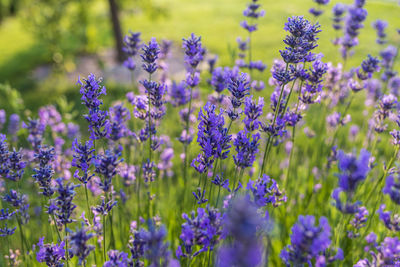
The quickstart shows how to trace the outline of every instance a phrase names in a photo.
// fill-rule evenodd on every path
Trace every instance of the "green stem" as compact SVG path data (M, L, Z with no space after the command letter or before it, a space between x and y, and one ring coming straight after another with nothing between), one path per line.
M68 235L67 226L68 225L64 224L65 238L65 245L66 259L67 267L69 266L69 259L68 244Z
M283 83L280 90L280 94L278 100L277 105L275 108L274 116L272 124L272 127L275 127L276 120L278 115L283 94L286 83ZM263 160L262 165L260 171L260 175L264 172L265 164L266 161L268 157L267 152L268 147L270 146L270 141L271 143L272 139L271 135L269 135L264 152ZM287 73L289 65L290 64L286 63L285 73Z
M88 216L90 220L91 222L93 218L92 219L92 215L90 209L88 194L87 186L86 182L84 185L85 189L85 193L87 208Z
M105 216L103 213L103 253L104 261L106 261L106 223Z
M20 235L21 246L23 255L25 255L24 236L23 231L21 225L21 223L19 215L16 216L17 219ZM27 249L29 249L28 246Z
M187 141L188 140L184 140L184 157L185 155L184 162L183 170L184 188L184 193L183 200L185 200L187 187L188 178L187 177L188 157L189 149L189 145ZM186 133L186 137L190 136L189 135L190 118L192 102L192 95L193 87L190 87L190 96L188 106L188 113L187 115L185 129Z

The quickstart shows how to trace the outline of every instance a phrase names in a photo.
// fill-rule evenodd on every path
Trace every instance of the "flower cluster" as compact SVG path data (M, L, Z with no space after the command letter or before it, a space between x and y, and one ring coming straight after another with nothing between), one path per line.
M79 260L79 264L82 264L86 259L92 250L93 251L96 247L92 245L88 245L87 242L94 236L93 232L88 234L88 229L82 225L82 226L79 230L79 228L74 232L70 234L69 238L70 242L69 241L71 257L72 256L77 256Z
M78 139L75 139L72 145L73 151L74 151L72 163L71 163L73 167L76 167L77 169L74 174L74 177L78 179L81 183L87 184L93 176L94 175L89 173L89 169L91 165L94 158L94 154L95 150L93 147L93 143L90 139L88 142L87 140L85 144L78 143ZM82 170L82 176L79 175Z
M279 189L278 185L275 180L264 174L264 175L255 181L250 180L247 185L247 188L253 197L255 206L261 208L266 206L270 204L274 207L279 206L282 202L286 202L287 198Z
M76 194L75 188L79 187L79 185L75 185L69 182L64 184L64 180L61 178L56 179L58 195L55 202L56 207L54 211L56 217L57 217L59 225L66 225L75 221L71 218L72 214L76 207L76 205L72 202Z
M339 180L338 185L340 186L333 191L332 196L336 203L336 207L343 213L356 213L358 210L359 202L352 203L352 197L359 183L366 179L367 176L370 171L370 165L369 163L371 154L367 150L363 149L360 152L359 158L353 154L347 154L340 150L339 149L337 157L338 161L338 167L340 172L338 175ZM344 204L340 198L340 192L344 192L347 196L346 204L345 202Z
M291 245L288 245L281 253L281 257L287 266L299 266L307 264L311 265L311 260L316 258L316 261L321 263L330 262L343 259L343 252L339 248L337 255L331 257L327 257L327 251L331 245L331 229L327 219L324 217L319 218L319 225L316 225L316 221L314 216L309 215L305 216L299 216L298 222L292 227L291 241Z
M52 187L51 180L54 174L54 171L52 165L53 160L54 162L55 154L54 147L40 146L39 151L35 154L35 158L38 163L38 167L33 169L34 173L32 176L38 184L40 189L42 190L41 194L48 197L53 196L54 190Z
M184 245L178 247L176 254L177 258L186 257L191 259L203 252L212 251L219 240L222 232L222 215L218 210L207 205L206 209L200 208L197 209L197 217L194 211L191 212L190 216L184 213L182 217L185 221L182 225L182 231L180 237ZM200 246L200 250L195 251L196 246Z
M102 175L104 179L99 184L100 188L105 192L109 192L112 186L112 178L117 174L117 170L118 164L124 160L120 159L122 150L122 146L118 146L113 150L106 150L105 153L98 154L94 160L95 172L100 175Z
M218 115L215 111L217 106L207 103L199 112L198 119L199 123L198 128L198 134L197 141L201 148L201 153L192 161L191 165L200 173L206 172L212 165L216 158L226 159L228 155L230 146L231 135L228 135L228 129L224 127L225 121L222 112Z
M106 88L101 85L102 81L102 78L96 79L95 75L91 73L87 78L83 78L82 82L79 77L77 82L81 87L80 91L82 104L83 104L89 109L89 113L83 116L88 121L89 125L90 136L92 140L100 139L104 137L108 136L110 128L108 116L108 111L103 111L99 108L104 102L100 99L101 95L106 95Z
M323 14L324 11L321 8L322 5L328 5L330 1L331 0L314 0L314 2L316 2L318 6L317 8L312 7L314 8L309 9L309 11L313 16L317 17Z
M246 130L241 130L237 135L233 142L236 151L236 155L233 155L234 162L238 167L243 168L251 167L255 160L256 156L258 152L259 142L260 138L261 138L259 133L252 134Z
M44 237L41 237L37 245L39 249L40 250L36 252L36 258L38 262L42 262L46 263L46 265L50 267L55 267L53 266L59 267L63 266L62 260L66 259L65 258L65 244L63 240L60 244L44 244Z
M15 182L21 180L24 173L24 170L26 166L26 162L22 160L21 150L16 151L14 147L13 151L9 151L8 145L6 141L6 136L0 133L0 176Z
M284 43L287 45L284 50L280 50L281 57L287 64L292 63L294 64L302 62L310 62L315 60L315 55L311 51L318 46L316 43L318 39L317 35L320 31L320 24L312 24L301 16L295 16L288 19L288 21L285 25L284 30L290 33L288 34L284 40Z
M127 60L124 61L124 66L128 69L132 71L136 68L136 64L133 57L137 54L140 48L141 39L140 38L141 33L139 32L135 32L129 31L129 34L126 35L123 40L124 41L124 45L123 50L128 56Z
M368 12L363 8L365 4L365 0L355 0L353 5L348 8L347 16L345 22L344 32L344 36L340 39L341 49L342 58L347 59L349 56L350 50L358 44L358 37L360 29L364 27L363 23L367 16Z
M259 266L263 265L263 256L264 248L261 241L262 235L259 234L263 225L263 218L258 214L255 206L250 203L248 199L244 197L239 197L232 200L223 221L224 225L223 236L224 239L231 242L225 242L219 249L217 255L217 266L223 267L234 266Z
M384 241L380 244L375 244L374 247L375 251L371 250L369 252L372 257L372 262L366 258L358 261L353 267L376 266L396 266L400 263L399 259L400 255L400 241L397 237L391 238L393 237L385 237ZM375 237L374 239L376 239L376 235Z

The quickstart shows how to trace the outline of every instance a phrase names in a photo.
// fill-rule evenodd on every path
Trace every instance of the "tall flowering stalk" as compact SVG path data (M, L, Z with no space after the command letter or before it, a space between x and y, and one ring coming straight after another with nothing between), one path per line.
M94 74L91 73L87 78L83 78L82 82L79 77L77 82L81 87L80 91L82 104L84 104L88 109L89 113L84 115L84 118L88 121L89 125L90 138L94 143L96 139L97 140L108 136L110 128L110 125L108 117L108 112L100 109L100 106L104 103L100 98L101 95L106 95L106 88L101 85L102 81L102 78L97 79ZM95 148L95 142L94 145Z
M265 71L266 66L261 60L257 61L253 61L252 56L253 51L252 44L252 33L257 30L257 24L254 22L265 15L265 10L259 10L261 5L260 5L258 0L252 0L247 6L247 7L243 12L243 16L247 18L247 20L243 20L239 25L243 28L248 32L248 36L247 40L242 41L239 37L238 39L239 49L242 53L239 53L239 60L237 60L236 65L241 68L245 68L249 69L250 73L251 79L253 79L252 74L254 69L255 69L261 72ZM257 81L252 82L252 87L258 90L262 90L264 86L263 82L259 82L260 86L257 86ZM244 59L246 56L245 51L247 51L247 58L247 64Z
M193 32L188 39L183 39L182 46L185 54L184 59L187 72L185 82L190 89L189 97L187 114L184 115L186 120L184 132L182 135L185 136L182 140L184 145L184 157L183 176L185 188L187 184L188 179L187 174L188 163L189 157L189 146L192 140L190 137L190 116L192 111L193 89L199 85L200 79L200 72L198 69L199 64L203 61L206 51L201 42L201 37L197 37ZM186 195L184 192L184 197Z
M74 152L72 162L72 166L77 168L74 174L74 178L78 179L82 183L84 184L85 190L85 194L87 206L87 211L89 216L92 217L91 215L88 195L87 188L88 183L94 175L90 173L90 167L94 158L95 149L93 147L93 142L90 140L84 144L78 143L77 139L75 139L72 145L72 148Z
M284 50L280 50L281 57L285 63L285 66L277 66L273 71L273 76L279 87L279 91L277 100L273 102L274 115L272 121L264 127L264 131L268 133L268 137L260 170L260 174L264 172L265 164L270 150L270 146L273 138L280 134L285 124L283 116L286 111L286 107L293 89L295 81L299 76L303 78L303 71L297 69L297 64L302 63L304 67L307 62L312 62L316 60L316 55L310 51L317 47L317 34L321 31L319 23L313 24L302 17L295 16L289 19L284 28L289 33L283 41L287 45ZM284 100L285 87L291 80L294 80L287 98L283 105L281 100ZM313 87L308 87L311 94L314 93ZM299 91L307 93L307 89L303 90L300 86Z
M124 62L123 64L127 69L131 71L132 79L132 83L133 81L133 71L134 71L136 67L136 63L134 59L134 56L136 56L141 46L141 41L140 37L141 33L139 32L135 32L129 31L129 33L125 36L123 40L124 44L123 50L126 54L128 57Z
M191 166L195 168L200 174L205 174L210 170L217 159L226 159L229 153L230 144L231 137L228 133L228 129L224 127L225 124L222 109L218 115L215 111L217 107L208 102L204 107L204 110L200 108L198 119L199 120L197 141L201 147L201 153L192 161ZM208 178L205 177L203 193L206 189ZM203 197L198 198L194 192L196 198L199 200L198 203L204 203ZM199 180L199 186L201 181Z
M347 15L345 20L344 33L343 37L340 40L342 58L345 60L345 64L352 52L352 48L358 45L358 37L360 30L364 27L363 23L367 16L368 12L363 8L365 4L366 0L355 0L353 4L348 9Z
M99 154L94 161L95 168L95 172L103 176L103 180L99 184L100 189L102 190L104 195L103 198L103 203L108 203L109 198L109 194L112 189L112 178L116 176L118 171L117 166L124 160L119 158L121 157L122 145L112 150L106 150L104 154ZM104 259L106 255L105 251L106 239L106 216L109 212L101 212L103 219L103 253ZM114 242L114 238L112 224L112 216L110 216L111 229L111 242Z
M77 206L72 202L76 194L75 188L79 187L81 185L75 185L69 182L65 184L63 178L58 178L56 181L57 185L57 189L58 195L55 201L55 205L54 210L48 212L55 215L57 219L57 223L64 226L65 235L65 239L66 255L67 266L69 266L68 238L67 224L74 222L74 221L71 217L74 211Z
M142 169L146 171L143 173L145 178L145 173L155 173L155 164L152 160L152 151L157 149L160 146L159 141L156 137L157 129L156 131L157 122L165 115L164 96L167 90L166 85L156 82L152 80L152 75L158 68L158 64L157 60L160 54L160 48L154 37L150 42L142 48L143 52L141 56L144 63L143 68L149 75L148 79L142 80L141 82L145 89L147 94L147 127L145 132L149 135L145 137L149 139L149 154L147 160L147 165L144 159L142 163ZM149 186L148 193L148 215L150 218L151 189L151 183L145 183ZM153 178L147 181L153 181Z

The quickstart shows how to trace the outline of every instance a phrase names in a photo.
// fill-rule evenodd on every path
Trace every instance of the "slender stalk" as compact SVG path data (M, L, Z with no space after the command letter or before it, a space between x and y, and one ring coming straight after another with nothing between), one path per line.
M88 195L87 185L88 184L84 183L85 193L87 208L87 210L90 221L92 221L93 217L92 219L92 214L90 210L89 200Z
M189 145L185 139L184 146L184 157L185 155L184 162L183 170L184 188L184 199L185 199L187 187L187 173L188 161ZM192 95L193 87L190 87L190 96L188 106L188 113L187 115L185 129L186 133L186 137L190 136L189 135L190 117L192 102Z
M11 261L10 252L10 248L9 237L10 236L6 235L7 244L8 252L8 258L9 266L11 266ZM7 256L7 253L6 254Z
M103 213L103 253L104 261L106 261L106 233L105 235L106 231L106 223L105 216Z
M218 187L218 193L216 203L216 207L218 207L219 199L220 197L221 185Z
M251 32L249 32L249 46L248 61L249 69L250 73L250 77L252 80L253 76L252 74L253 70L250 67L250 66L252 59L252 43Z
M235 171L233 183L232 192L235 190L236 186L236 182L238 174L238 168L239 168L236 164L235 169Z
M21 244L22 252L25 256L25 250L24 245L25 241L24 240L24 236L22 228L22 224L21 223L20 218L18 215L16 216L17 220L20 234L20 238ZM29 247L26 248L29 249Z
M281 101L283 96L284 88L286 84L285 82L281 87L277 105L275 108L275 111L273 120L272 127L275 127L276 120L279 112L280 106ZM262 165L260 170L260 174L264 172L265 164L267 157L268 159L267 150L270 145L270 141L271 143L272 139L271 135L269 135L264 152L263 160ZM290 64L286 63L285 73L287 73L289 65Z
M54 214L51 214L52 219L55 226L55 228L60 242L62 240L61 235L57 226L57 224Z
M65 242L66 250L65 248L66 255L66 259L67 267L69 266L69 259L68 244L68 235L67 226L68 225L64 224L65 238Z

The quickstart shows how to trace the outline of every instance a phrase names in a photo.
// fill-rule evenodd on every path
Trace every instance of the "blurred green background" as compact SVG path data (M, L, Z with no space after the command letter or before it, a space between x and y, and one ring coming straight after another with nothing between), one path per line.
M142 32L142 37L145 42L151 37L173 40L176 52L180 48L182 37L187 37L191 32L200 35L210 54L217 54L219 58L218 65L232 65L230 53L236 49L236 38L247 34L239 25L247 0L73 0L0 0L0 83L7 84L19 91L27 107L34 111L41 105L54 102L62 95L73 101L78 98L78 90L75 84L78 74L85 76L90 72L113 68L118 72L118 64L115 60L115 41L110 13L110 1L117 5L122 35L126 34L129 30ZM266 11L266 16L260 20L259 29L253 36L254 59L262 59L270 67L273 59L279 57L278 50L282 48L284 35L283 26L288 16L303 15L313 20L307 9L315 5L312 0L264 0L260 3ZM360 35L360 44L356 49L351 64L356 65L369 53L377 55L379 47L373 44L376 36L371 23L378 18L389 21L388 34L390 43L400 43L400 36L395 34L396 28L400 28L400 6L394 0L367 0L366 9L370 12ZM330 43L336 37L331 25L331 9L336 2L332 0L319 20L322 26L318 51L325 53L324 61L338 62L340 58L338 49ZM117 94L128 85L118 83L115 79L105 79L108 90ZM8 102L3 89L0 104L7 107ZM262 80L267 81L271 73L265 72ZM179 61L183 60L178 51L174 60ZM339 1L347 4L353 1Z

